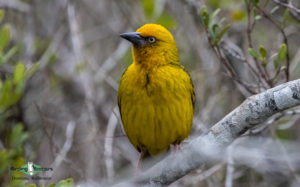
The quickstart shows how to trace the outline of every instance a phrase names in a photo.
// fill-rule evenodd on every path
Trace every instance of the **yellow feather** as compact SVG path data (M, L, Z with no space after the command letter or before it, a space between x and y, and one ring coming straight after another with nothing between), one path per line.
M189 135L192 125L195 98L193 85L190 76L180 64L178 52L175 41L169 31L160 25L152 24L147 24L137 30L143 38L152 36L157 39L156 43L142 47L132 46L133 62L124 73L121 79L118 94L118 102L124 129L130 141L137 150L148 152L151 156L165 150L172 144L178 144Z

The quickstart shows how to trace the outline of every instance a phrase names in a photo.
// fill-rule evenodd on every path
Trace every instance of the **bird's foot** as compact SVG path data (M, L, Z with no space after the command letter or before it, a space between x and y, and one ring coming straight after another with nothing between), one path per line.
M145 151L141 151L138 163L137 162L137 166L135 172L135 176L138 176L141 170L142 165L142 161L145 154Z
M174 144L174 148L172 149L171 154L173 155L178 152L182 150L181 147L181 145L179 144Z

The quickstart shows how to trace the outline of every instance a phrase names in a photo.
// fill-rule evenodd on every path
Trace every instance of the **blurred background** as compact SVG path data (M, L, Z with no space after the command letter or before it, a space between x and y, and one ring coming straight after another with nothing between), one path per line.
M168 28L172 33L177 43L182 63L190 73L195 86L196 98L196 107L193 128L189 139L207 132L209 128L240 104L251 94L241 87L229 76L210 46L204 27L200 24L198 12L204 4L211 13L220 7L216 20L223 20L223 25L230 24L230 29L224 36L220 46L222 53L230 63L240 78L252 84L256 84L255 79L244 59L250 59L250 64L254 62L248 52L249 45L247 35L247 14L246 1L230 0L225 1L209 0L106 0L54 0L50 1L38 0L0 0L0 8L4 13L1 29L9 25L10 42L0 51L4 58L11 48L15 50L8 60L0 66L1 85L12 76L17 77L16 66L21 62L27 71L34 71L31 76L24 76L19 96L14 99L10 93L2 97L0 135L0 186L10 186L34 183L38 185L56 183L67 178L72 178L76 184L91 186L105 186L112 182L128 179L134 172L139 155L129 142L122 129L117 103L118 83L123 72L132 62L130 43L120 38L118 34L134 31L146 23L158 23ZM242 159L235 166L233 186L262 186L299 185L300 158L297 152L293 170L283 163L278 167L267 169L274 161L261 159L258 166L255 158L250 157L250 163ZM261 1L259 5L284 29L288 40L290 60L290 80L300 78L300 12L292 14L286 7L271 1ZM280 142L293 142L293 147L299 147L300 137L299 114L276 119L269 126L253 136L262 137ZM208 164L176 182L171 186L224 186L226 175L226 160L218 163ZM278 51L279 46L283 43L283 38L279 30L268 20L258 14L254 17L255 23L252 33L253 48L257 50L262 44L266 50L268 58ZM8 167L13 166L20 167L29 161L33 161L37 165L53 168L53 172L46 172L40 175L50 176L52 180L22 181L11 181ZM280 72L272 86L285 82L284 73ZM270 65L265 66L270 75L276 74L276 68L271 60ZM293 0L295 11L300 5L299 1ZM265 89L257 89L258 93ZM11 104L4 105L9 100Z

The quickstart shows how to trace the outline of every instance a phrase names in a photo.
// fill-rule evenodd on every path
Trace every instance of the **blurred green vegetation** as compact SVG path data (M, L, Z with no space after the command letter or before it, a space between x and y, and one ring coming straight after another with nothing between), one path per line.
M10 171L10 167L20 167L28 162L24 158L24 146L26 141L29 137L29 133L24 130L24 124L18 120L18 103L23 95L26 82L38 69L40 64L36 63L27 69L22 61L16 63L10 59L18 52L18 45L9 46L11 33L9 24L3 24L0 28L0 69L5 65L13 68L13 72L7 72L0 78L0 131L1 137L0 141L1 145L0 154L0 186L11 186L13 187L26 186L27 180L11 180L11 177L23 177L26 175L18 171ZM67 179L59 182L57 185L53 184L48 186L66 187L73 186L73 179ZM3 19L4 15L4 11L0 9L0 23ZM27 186L36 186L34 183Z

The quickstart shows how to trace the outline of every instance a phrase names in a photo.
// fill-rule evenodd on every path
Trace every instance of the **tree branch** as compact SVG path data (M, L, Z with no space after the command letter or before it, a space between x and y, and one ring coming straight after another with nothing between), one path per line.
M186 146L184 146L182 151L174 155L171 155L155 165L151 168L132 180L115 185L116 186L139 186L143 185L152 186L162 186L170 184L195 169L208 162L224 157L224 149L238 137L251 128L263 122L271 116L277 113L290 108L300 105L300 79L288 82L267 90L261 93L248 98L238 107L213 126L208 133L195 139L190 141Z

